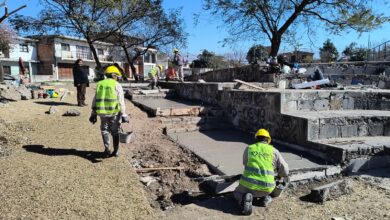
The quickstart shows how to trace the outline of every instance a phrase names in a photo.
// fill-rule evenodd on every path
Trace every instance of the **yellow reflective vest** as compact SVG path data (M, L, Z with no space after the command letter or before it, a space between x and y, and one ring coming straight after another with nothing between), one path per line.
M113 79L109 78L106 79L101 81L97 84L96 95L96 103L94 108L97 114L113 115L117 114L121 110L117 95L116 90L117 81Z
M259 191L272 192L275 187L274 171L273 164L274 154L274 150L273 146L268 144L262 143L256 143L248 147L248 161L245 167L245 169L239 183L243 186L249 189Z

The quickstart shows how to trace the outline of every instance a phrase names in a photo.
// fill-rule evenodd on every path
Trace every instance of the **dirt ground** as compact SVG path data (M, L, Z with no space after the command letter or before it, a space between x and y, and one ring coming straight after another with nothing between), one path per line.
M92 126L88 121L90 107L82 107L72 106L77 101L74 94L61 101L53 99L44 99L14 102L0 108L0 219L238 219L330 219L334 217L342 217L346 219L390 219L390 192L356 178L350 178L354 187L354 193L320 205L303 201L299 198L309 193L310 186L291 189L278 198L267 208L255 207L252 217L240 217L238 207L231 195L209 198L195 196L186 202L194 202L187 205L175 204L183 201L187 191L196 193L200 191L197 183L192 178L211 174L206 166L192 154L182 149L162 133L163 128L158 118L148 118L146 113L142 112L130 102L126 104L131 123L124 125L124 130L134 130L133 143L121 145L121 157L102 159L100 153L103 149L98 123ZM134 169L142 167L150 168L167 167L183 167L182 170L157 171L137 174ZM68 109L78 109L82 116L74 117L60 116ZM52 115L44 114L54 103L59 111ZM89 104L92 97L94 83L87 91Z

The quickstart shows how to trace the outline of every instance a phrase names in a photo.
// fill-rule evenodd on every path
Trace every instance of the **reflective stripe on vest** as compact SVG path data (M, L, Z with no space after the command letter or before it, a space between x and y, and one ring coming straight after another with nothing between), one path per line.
M244 172L240 180L240 184L249 189L259 191L272 192L275 187L274 172L273 163L274 155L274 149L271 145L263 143L256 143L248 147L248 161L245 167Z
M103 80L98 83L96 91L96 104L93 109L95 109L97 114L103 114L114 115L119 112L120 112L120 107L116 91L116 88L117 82L113 79L108 78L108 79Z

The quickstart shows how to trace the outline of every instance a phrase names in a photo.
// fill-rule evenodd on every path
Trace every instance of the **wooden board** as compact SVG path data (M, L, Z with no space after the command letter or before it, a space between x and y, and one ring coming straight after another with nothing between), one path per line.
M261 90L265 90L265 89L254 85L241 80L236 79L232 80L238 83L240 83L249 87Z

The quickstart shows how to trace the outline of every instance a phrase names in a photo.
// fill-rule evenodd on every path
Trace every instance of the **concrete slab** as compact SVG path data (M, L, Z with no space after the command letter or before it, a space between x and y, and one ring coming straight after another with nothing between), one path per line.
M177 99L136 99L132 102L145 110L149 113L154 116L179 116L190 115L194 116L198 115L204 111L205 111L205 107L202 106L200 102L192 101Z
M245 147L252 143L253 139L252 135L236 130L211 130L209 131L200 131L181 133L168 133L169 136L180 144L193 152L210 164L218 172L222 175L236 175L242 173L243 169L242 158ZM313 178L327 175L327 171L330 167L334 168L334 166L327 166L326 163L308 157L283 146L275 146L281 153L289 165L292 175L292 180L300 180L303 178ZM311 171L311 174L306 173ZM300 176L294 176L294 174L298 175Z
M179 108L180 108L201 107L201 103L199 102L190 101L177 99L155 99L151 100L137 100L137 102L143 105L153 109L157 109L158 108L162 109Z

